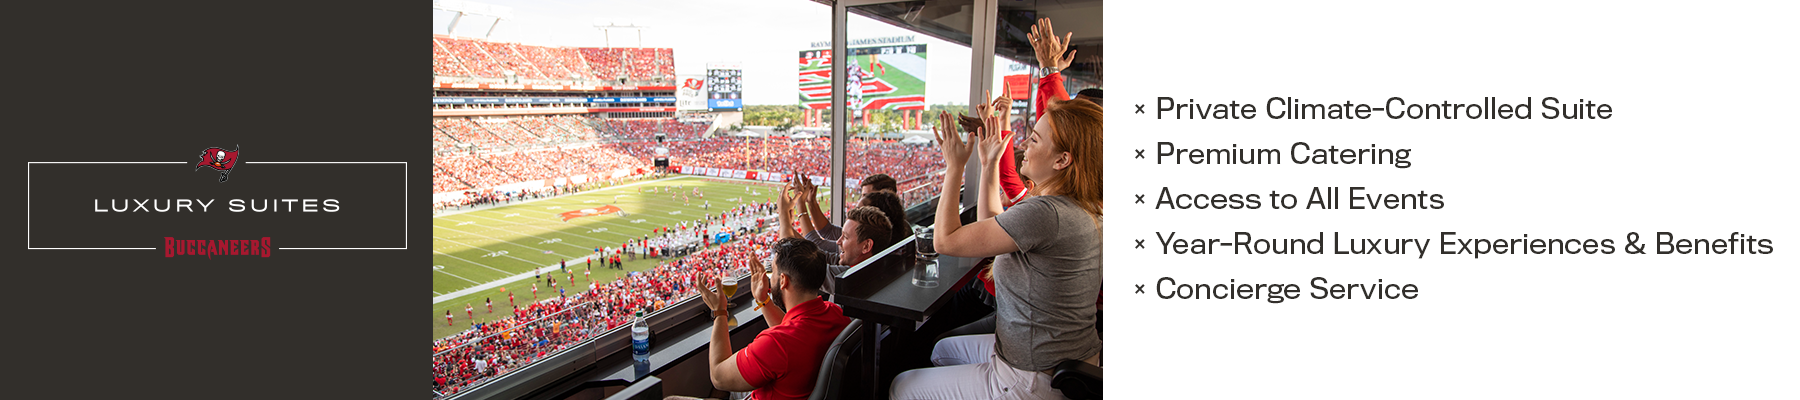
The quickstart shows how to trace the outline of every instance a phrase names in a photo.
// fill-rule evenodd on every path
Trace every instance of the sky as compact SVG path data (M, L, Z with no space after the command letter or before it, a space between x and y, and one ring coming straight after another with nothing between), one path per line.
M500 21L487 39L535 45L593 47L607 47L607 36L593 24L647 26L642 31L642 46L675 48L677 74L703 74L707 62L737 62L742 64L746 105L797 105L797 60L799 51L809 49L810 43L830 40L830 7L807 0L686 0L640 1L487 0L479 2L512 8L512 19ZM967 104L970 60L968 47L947 42L852 14L848 32L851 39L907 35L914 35L928 45L927 104ZM433 9L432 33L480 38L485 35L495 18L478 16L464 17L458 24L456 32L448 32L455 13ZM636 47L640 40L634 29L611 29L611 44L615 47ZM1004 72L1006 64L996 67Z

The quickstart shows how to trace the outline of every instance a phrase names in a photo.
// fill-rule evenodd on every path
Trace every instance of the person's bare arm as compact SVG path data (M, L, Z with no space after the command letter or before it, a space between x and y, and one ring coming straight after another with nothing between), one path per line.
M1004 134L1004 125L1007 120L1011 105L1011 101L1007 93L1003 93L990 103L977 109L982 122L979 133L971 138L979 136L978 152L982 165L976 204L977 209L976 220L990 219L1003 211L1004 203L1007 198L1001 189L999 163L1012 161L1002 160L1005 147L1013 136Z
M770 295L773 290L766 269L759 260L752 257L750 261L750 269L752 285L752 293L757 302L761 302L760 309L768 326L778 326L785 320L785 312L771 303Z
M780 195L780 204L778 208L779 224L779 229L778 234L780 238L803 238L794 228L794 216L791 207L792 205L790 196L791 192L791 187L784 187Z
M992 218L978 221L965 227L960 222L960 190L965 165L971 152L972 143L966 143L957 135L956 123L948 113L941 113L937 135L947 166L934 224L934 247L940 254L962 257L984 257L1016 251L1017 246Z
M796 172L790 172L786 187L793 188L793 197L791 198L784 194L784 206L800 209L803 215L799 215L797 219L802 235L806 232L816 232L820 226L815 225L811 217L811 210L804 207L801 200L809 196L803 182L807 182L807 178Z
M723 309L723 295L711 290L717 283L717 277L710 274L704 274L698 289L699 296L708 307L709 312L713 313L713 327L708 351L709 375L713 385L719 389L729 391L749 391L754 389L744 378L737 367L731 344L727 316L719 315L715 310Z
M816 232L822 228L831 225L829 219L821 210L817 196L817 185L812 184L808 175L802 183L807 188L802 200L805 202L808 212L807 216L810 221L812 230Z

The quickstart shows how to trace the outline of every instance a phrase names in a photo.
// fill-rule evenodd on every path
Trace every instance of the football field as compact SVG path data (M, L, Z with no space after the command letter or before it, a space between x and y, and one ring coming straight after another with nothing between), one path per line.
M453 210L433 217L433 339L464 331L471 325L464 305L474 306L475 321L488 321L512 316L507 294L514 296L514 304L525 305L533 300L534 269L554 278L571 296L586 288L590 279L604 283L624 275L625 271L641 271L654 267L658 262L643 259L627 260L623 271L596 265L590 269L586 261L598 247L616 248L627 240L645 237L655 228L692 222L708 214L714 215L741 204L770 201L779 195L779 187L772 183L689 176L640 181L577 194L526 201L498 207L459 212ZM558 296L556 291L540 283L535 299ZM447 325L444 315L448 309L455 318L455 326ZM557 264L565 259L569 265L565 274ZM485 303L490 298L494 303L493 312L488 312ZM670 197L676 193L688 194L689 200ZM705 197L691 195L696 186ZM574 275L574 287L568 286L570 275Z

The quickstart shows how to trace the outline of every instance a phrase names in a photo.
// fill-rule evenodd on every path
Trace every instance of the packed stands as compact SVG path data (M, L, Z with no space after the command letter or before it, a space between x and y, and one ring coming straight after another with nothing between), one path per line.
M433 180L433 187L441 191L454 190L465 190L469 188L466 184L459 180L452 174L436 161L434 159Z
M498 62L481 47L475 40L448 38L437 38L436 40L444 44L446 49L453 55L470 74L476 77L491 78L502 78L506 68Z
M693 122L683 123L671 118L661 119L609 119L604 121L605 131L617 139L628 140L645 140L654 139L655 133L662 133L670 140L679 140L698 139L711 126L710 122Z
M441 40L433 40L433 73L440 76L468 76L472 75L466 69L462 67L461 63L446 45Z
M585 48L527 45L438 35L433 38L433 70L436 75L450 77L505 78L504 71L513 71L518 78L534 80L613 80L624 78L634 81L651 81L674 82L674 50L670 48Z
M593 72L601 79L611 79L626 78L632 80L645 80L660 79L666 82L674 82L674 72L673 49L665 48L581 48L580 52Z
M649 164L610 145L589 144L569 147L555 147L499 153L469 154L434 158L434 192L441 192L487 188L499 185L529 180L564 177L581 174L592 176L604 175L618 169L642 167Z
M472 120L488 131L498 136L508 144L515 145L526 145L539 144L544 142L541 138L514 123L515 117L506 117L504 118L489 118Z
M594 79L591 72L585 68L579 68L584 65L577 50L571 48L515 45L520 54L534 65L549 79Z
M459 144L466 144L489 150L499 150L514 146L529 146L558 143L591 141L599 138L600 133L583 122L583 118L570 115L548 116L512 116L500 118L476 118L460 117L434 118L434 150L452 150Z
M474 188L485 188L524 180L496 168L485 159L478 155L462 155L446 157L434 157L434 183L441 181L437 174L441 173L449 175L474 187L434 187L434 191L441 192L455 190L464 190Z
M453 186L435 186L436 192L469 189L455 184L458 179L481 188L527 180L553 178L581 174L598 174L622 168L640 168L653 164L657 143L646 140L608 143L580 142L552 147L438 158L434 174L447 174L453 179L433 179ZM790 141L781 139L749 140L738 138L711 138L700 140L679 140L662 143L672 165L786 172L795 171L824 176L829 170L829 141L824 139ZM908 145L885 141L852 139L848 142L846 176L853 179L884 172L900 181L902 199L909 205L934 196L939 191L935 173L944 170L941 154L935 147ZM555 124L568 122L554 117L530 117L511 127L524 135L531 135L526 130L541 132L563 129ZM481 126L510 126L514 121L486 121ZM452 136L459 125L447 123Z
M488 132L468 118L437 118L433 120L435 129L458 142L470 144L484 148L498 147L507 144L498 137Z
M434 127L433 132L433 140L432 149L435 154L444 154L448 152L456 150L456 145L461 142L449 136L443 131Z
M519 45L511 43L502 43L481 41L477 42L489 55L502 66L514 72L518 77L528 79L549 79L546 75L540 72L538 68L522 56L518 51Z
M452 395L533 363L610 330L628 326L638 310L650 314L696 295L694 281L702 272L714 272L729 268L734 276L747 273L747 262L752 257L762 259L768 256L766 247L777 235L771 230L744 239L706 248L684 257L603 285L593 281L569 291L569 297L558 297L555 291L549 291L543 301L523 301L522 306L512 307L513 317L471 326L464 332L432 342L433 391L440 397ZM671 237L683 237L690 229L674 229ZM552 271L547 278L555 281L558 277Z

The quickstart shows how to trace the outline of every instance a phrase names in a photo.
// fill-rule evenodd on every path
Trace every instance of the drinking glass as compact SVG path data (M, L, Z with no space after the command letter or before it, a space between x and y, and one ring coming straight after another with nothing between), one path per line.
M937 287L939 278L938 263L934 259L937 255L933 244L934 232L928 229L923 229L915 234L915 243L917 247L917 254L918 262L914 264L913 284L918 287L929 288Z
M728 310L735 305L728 301L735 295L738 285L738 280L726 274L728 276L720 276L720 281L719 290L722 295L722 300L726 302L723 307ZM734 327L738 326L738 322L734 314L728 316L728 327Z

